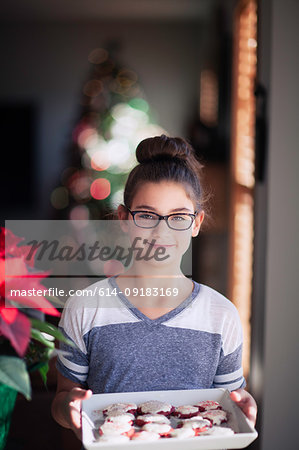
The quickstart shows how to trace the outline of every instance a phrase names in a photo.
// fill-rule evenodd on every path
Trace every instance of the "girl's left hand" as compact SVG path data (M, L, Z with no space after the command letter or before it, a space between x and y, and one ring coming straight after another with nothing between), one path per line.
M236 390L231 392L230 395L231 399L238 405L249 420L254 428L254 425L255 427L257 412L257 405L253 397L248 392L243 389L238 389Z

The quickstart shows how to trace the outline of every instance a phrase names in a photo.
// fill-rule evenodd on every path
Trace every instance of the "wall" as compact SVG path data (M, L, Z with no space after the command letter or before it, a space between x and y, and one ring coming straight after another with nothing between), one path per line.
M0 100L27 100L34 101L38 107L39 123L37 148L39 205L37 214L41 218L46 218L49 194L59 181L58 178L65 166L66 152L70 139L71 131L79 112L82 87L88 78L89 66L87 56L92 49L103 46L110 40L116 40L121 46L119 53L122 63L136 71L147 98L160 123L170 134L186 135L186 125L196 112L200 55L201 25L197 22L125 22L63 23L18 23L2 24L0 34L0 52L2 61L0 91ZM19 215L24 218L24 211L19 211L13 216Z
M297 410L299 367L298 352L299 332L298 321L299 313L298 290L298 271L299 249L298 243L299 213L298 203L299 185L298 169L299 165L298 137L299 61L298 55L299 41L298 26L299 4L297 0L275 0L265 3L270 6L271 16L270 26L271 38L268 50L270 57L269 152L268 169L267 240L265 294L265 324L264 369L263 373L264 385L263 407L260 412L263 425L262 450L291 450L298 447L298 431Z

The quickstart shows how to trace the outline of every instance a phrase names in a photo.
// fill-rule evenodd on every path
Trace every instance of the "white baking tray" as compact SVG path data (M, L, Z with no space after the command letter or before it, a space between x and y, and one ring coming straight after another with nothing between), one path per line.
M180 390L158 391L134 392L99 394L94 394L90 399L82 401L82 438L85 449L90 450L112 450L116 449L129 450L137 450L141 449L148 450L186 450L221 449L228 448L230 449L247 447L251 442L257 438L257 431L253 428L248 420L240 409L230 398L229 391L222 389L208 389L206 390ZM218 401L226 411L230 413L227 425L235 431L235 434L231 436L200 436L186 439L166 438L151 442L129 441L129 442L114 444L97 442L97 432L99 416L97 412L110 404L122 402L133 402L137 404L151 400L157 400L170 403L175 406L193 404L202 400L209 400Z

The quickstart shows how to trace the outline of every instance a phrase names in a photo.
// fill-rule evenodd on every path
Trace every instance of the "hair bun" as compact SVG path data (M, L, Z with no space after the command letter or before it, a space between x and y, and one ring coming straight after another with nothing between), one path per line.
M193 152L192 148L184 139L177 137L169 137L163 134L164 135L144 139L144 140L140 142L136 149L136 157L138 162L142 164L153 161L158 161L164 159L171 159L175 158L179 160L186 161Z

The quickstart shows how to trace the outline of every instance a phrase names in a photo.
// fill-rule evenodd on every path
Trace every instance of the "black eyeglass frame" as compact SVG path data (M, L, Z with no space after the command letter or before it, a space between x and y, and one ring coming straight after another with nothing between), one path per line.
M127 210L129 211L133 218L134 223L137 227L147 229L152 229L156 227L157 227L161 220L165 220L169 228L176 231L185 231L191 228L192 225L198 213L198 210L193 213L174 213L167 215L164 216L150 211L144 210L132 211L125 205L124 205ZM186 215L192 217L192 221L188 227L189 228L179 229L171 227L168 221L169 217L174 216L180 216L182 215ZM135 219L135 215L138 213L144 213L151 214L157 216L158 220L156 224L156 225L149 227L142 227L136 223Z

